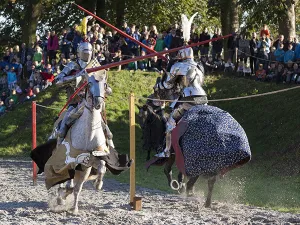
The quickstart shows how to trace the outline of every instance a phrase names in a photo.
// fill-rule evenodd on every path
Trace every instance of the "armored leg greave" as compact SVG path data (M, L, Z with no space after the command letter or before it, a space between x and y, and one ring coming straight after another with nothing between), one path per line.
M172 112L166 124L166 146L163 152L160 153L155 155L157 157L168 157L170 156L171 142L171 134L172 130L176 127L176 122L180 120L188 108L184 105L185 103L181 105Z
M113 135L108 126L103 120L102 122L102 126L107 139L107 143L109 147L110 146L113 148L115 148L112 138L113 138Z
M60 130L59 128L58 135L58 144L61 144L67 133L72 124L82 115L84 108L84 106L82 105L78 105L76 108L72 107L69 108L64 117L61 123Z

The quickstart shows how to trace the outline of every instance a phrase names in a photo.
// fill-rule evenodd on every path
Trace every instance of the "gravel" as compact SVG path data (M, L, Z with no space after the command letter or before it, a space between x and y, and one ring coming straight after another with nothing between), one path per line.
M196 198L188 198L178 195L174 195L159 191L150 189L137 187L137 196L142 196L142 211L132 211L129 205L129 185L120 183L114 180L108 179L104 180L103 190L99 192L95 191L91 182L86 183L80 197L79 204L79 215L75 216L65 211L53 212L54 207L49 208L49 196L43 181L43 176L39 176L37 186L32 186L31 169L31 162L27 160L20 160L0 159L0 174L1 178L0 187L1 192L0 199L0 224L91 224L116 224L120 225L131 224L251 224L255 225L262 224L300 224L300 214L283 213L250 206L229 203L213 202L212 209L207 209L203 207L204 200L203 196ZM72 204L73 196L69 196L67 200L67 207Z

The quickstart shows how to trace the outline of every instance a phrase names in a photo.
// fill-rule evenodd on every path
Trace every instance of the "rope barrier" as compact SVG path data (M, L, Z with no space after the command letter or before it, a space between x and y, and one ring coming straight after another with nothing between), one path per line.
M59 108L50 107L42 105L41 105L36 103L37 106L44 108L55 110L62 110Z
M260 94L251 95L247 96L235 97L234 98L218 99L208 100L208 102L219 102L228 101L244 99L253 98L264 96L271 95L279 93L286 92L291 90L298 89L300 88L300 86L295 86L297 87L293 87L285 89L274 91L269 92ZM175 101L179 103L195 103L195 101L183 101L177 100L179 101L173 100L159 99L149 98L141 96L136 96L136 98L148 100L164 102L175 102Z

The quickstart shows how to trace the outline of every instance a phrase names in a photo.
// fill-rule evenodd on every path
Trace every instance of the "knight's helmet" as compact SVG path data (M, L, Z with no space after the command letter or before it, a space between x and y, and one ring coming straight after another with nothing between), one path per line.
M181 16L182 23L183 37L184 41L184 45L188 45L187 44L190 39L191 25L195 16L198 14L196 12L190 19L189 21L187 17L187 16L183 14ZM178 58L183 59L181 60L189 59L193 59L194 57L193 53L193 49L190 47L188 47L184 49L178 51Z
M91 60L92 59L93 49L92 45L88 42L83 42L78 46L77 51L78 62L81 67L81 68L85 68Z

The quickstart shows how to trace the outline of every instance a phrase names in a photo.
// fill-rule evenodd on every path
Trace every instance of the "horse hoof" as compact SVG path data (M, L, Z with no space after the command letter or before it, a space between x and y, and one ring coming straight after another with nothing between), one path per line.
M204 207L205 205L205 208L211 208L211 203L205 203Z
M78 215L79 214L79 210L77 208L73 208L68 211L68 212L73 215Z
M185 193L186 191L186 187L185 183L181 183L180 186L179 190L178 188L178 193L181 194Z
M97 182L99 181L95 182L95 188L98 192L99 191L102 189L103 185L103 181Z
M59 197L57 199L57 204L60 205L65 205L65 200Z

